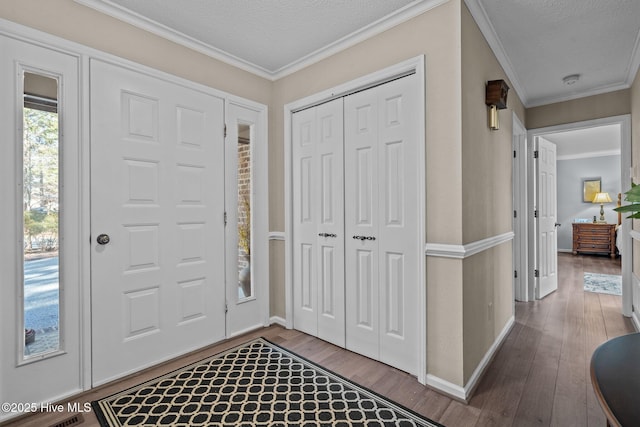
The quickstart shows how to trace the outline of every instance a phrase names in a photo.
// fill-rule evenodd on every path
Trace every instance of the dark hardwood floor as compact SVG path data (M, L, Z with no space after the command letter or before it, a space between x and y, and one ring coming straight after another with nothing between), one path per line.
M597 346L608 339L635 331L631 321L621 315L621 297L583 292L583 272L620 274L620 261L606 257L559 254L559 289L541 301L515 304L516 323L479 384L473 397L468 405L458 402L421 385L410 375L332 345L297 331L273 326L215 345L173 361L79 395L72 401L83 403L98 399L244 342L253 337L262 336L287 348L432 419L449 427L496 426L606 426L606 419L595 398L590 381L589 370L590 356ZM8 426L47 427L65 418L70 414L36 414L4 424ZM99 426L95 414L84 413L84 426Z

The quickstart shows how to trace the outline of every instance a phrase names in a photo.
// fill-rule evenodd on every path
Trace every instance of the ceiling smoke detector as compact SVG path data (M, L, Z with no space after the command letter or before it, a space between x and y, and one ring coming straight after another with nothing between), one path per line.
M562 80L564 84L569 86L575 84L580 78L580 74L574 74L566 76L565 76Z

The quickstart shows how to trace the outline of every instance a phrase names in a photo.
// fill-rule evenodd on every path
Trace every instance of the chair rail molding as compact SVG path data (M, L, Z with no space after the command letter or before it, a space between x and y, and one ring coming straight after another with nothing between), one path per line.
M480 240L462 245L453 244L427 243L425 246L425 252L426 256L439 257L443 258L464 259L514 239L514 232L510 231L505 233Z

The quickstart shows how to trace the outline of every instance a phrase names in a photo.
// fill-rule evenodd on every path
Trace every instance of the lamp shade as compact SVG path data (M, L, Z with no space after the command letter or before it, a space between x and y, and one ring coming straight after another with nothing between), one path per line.
M596 194L592 202L595 203L608 203L612 202L612 200L607 192L602 192Z

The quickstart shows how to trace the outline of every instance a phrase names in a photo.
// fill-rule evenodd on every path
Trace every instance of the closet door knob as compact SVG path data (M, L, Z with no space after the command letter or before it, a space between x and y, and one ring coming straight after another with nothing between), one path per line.
M365 240L372 240L370 241L376 240L376 238L372 236L364 236L356 235L352 237L354 238L353 239L364 241Z
M330 233L319 233L318 236L323 237L327 237L336 238L337 236L336 234Z

